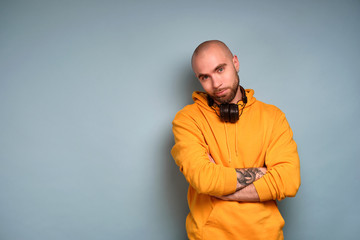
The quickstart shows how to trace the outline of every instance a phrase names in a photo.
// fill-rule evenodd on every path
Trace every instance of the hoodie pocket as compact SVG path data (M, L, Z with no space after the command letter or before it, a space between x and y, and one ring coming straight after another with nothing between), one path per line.
M206 240L215 239L253 239L281 239L284 222L276 206L275 202L270 201L265 203L240 203L233 201L224 201L218 200L214 202L214 207L202 229L202 239Z
M220 201L214 198L213 197L211 201L212 203L212 209L206 221L205 222L204 227L208 225L217 224L217 217L215 216L219 216L218 215L217 211L220 210L220 207L218 207L219 202Z
M208 217L202 229L202 239L206 240L211 239L224 239L224 235L223 237L221 233L220 235L218 234L222 232L221 227L222 224L219 222L220 218L219 217L222 213L222 206L221 208L222 203L223 202L217 199L212 199L212 204L213 208Z

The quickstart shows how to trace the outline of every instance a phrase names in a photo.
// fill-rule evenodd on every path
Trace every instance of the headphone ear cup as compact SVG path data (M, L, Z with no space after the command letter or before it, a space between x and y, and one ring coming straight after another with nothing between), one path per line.
M229 121L232 123L234 123L239 120L239 114L238 105L236 104L229 104Z
M228 122L229 120L229 104L221 104L220 107L220 117L222 121Z
M215 105L219 107L219 111L220 115L218 115L217 111L213 108L215 112L220 118L221 121L233 123L237 122L242 114L243 111L248 100L246 94L245 89L241 86L240 85L240 90L242 94L242 100L244 105L242 107L240 115L239 112L239 106L238 104L230 103L224 103L219 105L217 104ZM211 107L215 104L213 99L208 95L207 96L208 105Z
M222 121L234 123L239 120L239 114L238 105L236 104L232 104L232 103L230 104L221 104L220 107L220 117Z

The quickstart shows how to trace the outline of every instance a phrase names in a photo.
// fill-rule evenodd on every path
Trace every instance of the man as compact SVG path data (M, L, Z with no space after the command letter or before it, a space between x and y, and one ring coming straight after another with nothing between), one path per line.
M295 196L300 185L300 167L296 144L293 139L293 135L285 116L279 109L274 106L257 101L251 89L244 90L239 84L239 62L224 43L216 40L204 42L197 47L192 57L192 68L206 93L200 92L193 92L194 104L188 105L178 112L173 122L173 131L175 138L175 144L172 150L172 156L189 183L188 200L190 212L186 220L186 227L189 239L214 239L218 240L235 239L283 239L283 231L284 221L277 207L276 200Z

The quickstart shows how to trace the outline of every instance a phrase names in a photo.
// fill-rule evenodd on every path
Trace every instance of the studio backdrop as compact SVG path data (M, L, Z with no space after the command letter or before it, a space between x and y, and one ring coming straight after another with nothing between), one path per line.
M170 151L174 142L171 127L171 123L176 113L186 105L192 103L191 93L202 89L191 71L190 57L198 43L211 39L223 40L240 60L240 80L243 87L254 89L257 100L275 105L285 112L297 142L300 157L302 183L297 196L279 202L279 207L286 223L284 230L285 238L293 240L314 239L354 239L360 235L359 214L359 145L360 29L360 2L356 0L254 1L129 1L88 1L2 0L0 7L0 240L158 239L186 239L185 220L189 210L186 202L187 184L171 156Z

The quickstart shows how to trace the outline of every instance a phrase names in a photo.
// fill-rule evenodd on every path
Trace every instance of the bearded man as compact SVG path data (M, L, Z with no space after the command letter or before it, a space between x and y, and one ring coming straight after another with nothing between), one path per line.
M173 131L175 139L175 144L171 151L173 157L189 184L188 201L190 211L186 220L186 228L189 239L205 240L214 239L218 240L251 239L283 239L283 233L282 229L285 223L278 209L276 201L295 196L300 185L300 164L296 144L293 138L293 134L283 112L276 107L257 100L254 96L254 90L246 89L239 85L239 60L222 41L212 40L201 43L194 51L191 62L193 70L205 92L194 92L192 96L194 103L185 107L177 113L173 121Z

